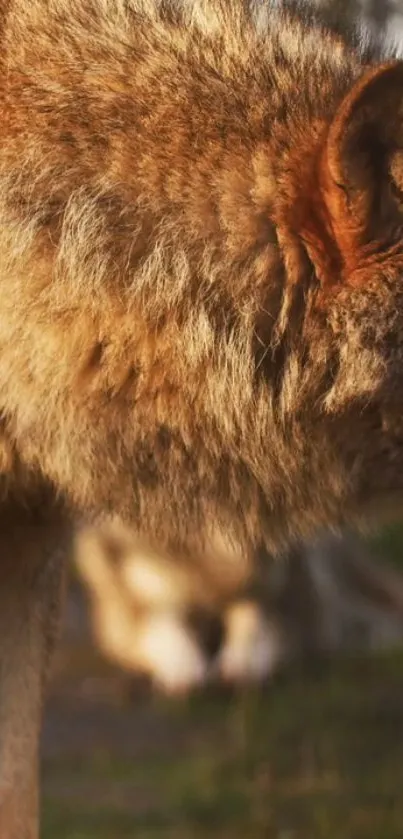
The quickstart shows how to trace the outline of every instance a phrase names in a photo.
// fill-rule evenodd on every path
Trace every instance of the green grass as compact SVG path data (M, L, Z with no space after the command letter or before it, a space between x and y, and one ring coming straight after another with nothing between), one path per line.
M146 704L140 698L130 706L124 700L107 708L90 702L66 708L56 702L56 724L52 728L53 748L44 761L44 814L43 839L256 839L403 839L403 653L366 658L344 659L280 677L265 692L244 694L231 698L212 694L176 704L159 700ZM377 553L403 569L403 525L393 526L371 540ZM91 737L81 736L90 728Z
M375 535L370 541L379 557L386 557L388 562L403 570L403 526L400 522L391 525Z
M93 748L79 748L69 756L58 755L45 761L44 839L200 839L355 839L400 839L403 835L403 656L396 655L369 659L351 659L278 679L266 693L243 695L233 699L217 696L200 697L179 705L157 701L148 708L136 706L110 709L110 745L99 746L95 732ZM127 728L127 741L121 754L112 734L116 723L122 740L122 716ZM148 738L142 734L140 747L135 742L146 721Z

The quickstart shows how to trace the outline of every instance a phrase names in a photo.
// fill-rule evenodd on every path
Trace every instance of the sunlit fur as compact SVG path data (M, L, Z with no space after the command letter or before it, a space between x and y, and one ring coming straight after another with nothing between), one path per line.
M388 166L362 168L356 215L362 225L354 239L348 216L340 204L332 163L338 157L328 138L341 146L350 129L348 109L338 134L330 129L342 102L364 72L364 53L343 38L280 12L240 1L157 5L130 0L3 0L0 66L0 293L0 383L5 491L12 480L22 487L41 474L85 514L112 510L169 543L185 543L214 517L243 544L255 545L263 536L272 550L320 525L352 517L403 487L403 445L399 429L403 334L401 220L399 201L388 195ZM375 94L370 120L398 146L403 136L396 110L396 83L391 96ZM352 140L345 153L359 172L362 153ZM384 221L390 217L388 199L395 213L385 233ZM363 214L375 191L373 213ZM403 79L400 65L389 73Z
M273 552L324 525L336 525L401 502L403 486L402 380L403 372L403 63L379 64L375 53L352 37L260 3L253 7L245 0L173 1L129 0L0 0L0 466L1 470L0 591L0 691L0 819L2 839L37 838L35 773L41 700L54 607L49 579L61 572L55 562L47 576L56 531L67 543L65 509L86 518L112 512L132 522L138 530L190 558L210 539L211 521L247 554L262 542ZM62 505L51 510L54 491Z

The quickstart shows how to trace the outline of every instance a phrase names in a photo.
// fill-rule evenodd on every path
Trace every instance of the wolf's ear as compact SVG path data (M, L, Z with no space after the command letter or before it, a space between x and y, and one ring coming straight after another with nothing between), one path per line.
M354 268L363 253L370 254L389 247L399 236L403 230L403 61L394 61L366 71L342 102L330 127L321 163L321 190L325 203L332 233L343 264L347 270Z

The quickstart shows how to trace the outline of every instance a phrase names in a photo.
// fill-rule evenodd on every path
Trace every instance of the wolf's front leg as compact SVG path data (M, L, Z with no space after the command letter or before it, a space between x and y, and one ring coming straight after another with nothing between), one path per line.
M69 522L60 507L43 495L27 500L25 504L8 501L0 507L0 839L38 839L38 748L41 726L43 694L52 646L56 632L63 585L63 553L68 545L70 534Z

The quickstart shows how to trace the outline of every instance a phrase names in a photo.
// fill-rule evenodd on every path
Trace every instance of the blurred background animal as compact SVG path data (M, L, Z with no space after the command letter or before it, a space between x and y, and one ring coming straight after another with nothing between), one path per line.
M146 672L159 687L168 692L178 692L199 686L214 678L236 681L264 679L276 666L283 654L283 644L280 627L274 615L275 603L268 585L264 594L261 584L267 574L258 580L255 558L242 552L217 532L202 555L187 556L152 547L118 520L101 527L82 531L77 542L76 561L79 572L89 594L94 637L105 654L127 670Z
M403 578L389 566L376 561L364 539L351 532L340 534L327 533L308 543L298 545L279 561L266 556L263 552L248 556L217 532L203 554L188 557L158 549L138 538L133 530L116 520L97 528L85 529L77 539L76 566L88 594L93 638L105 656L128 672L147 674L158 689L168 693L182 693L216 681L235 683L264 682L280 667L294 660L333 652L392 647L403 640Z

